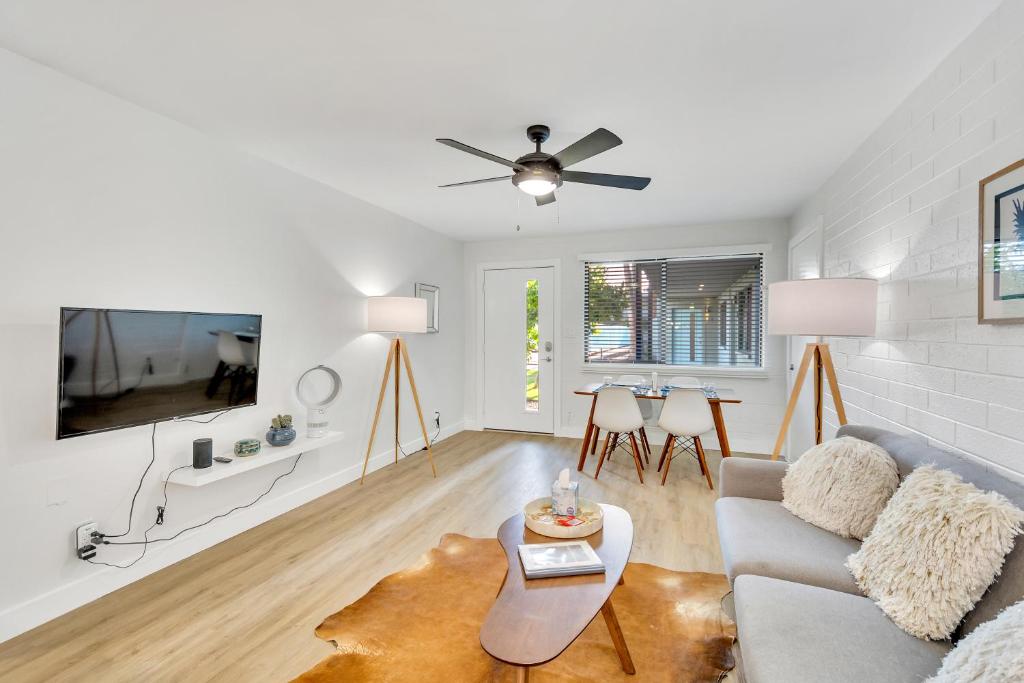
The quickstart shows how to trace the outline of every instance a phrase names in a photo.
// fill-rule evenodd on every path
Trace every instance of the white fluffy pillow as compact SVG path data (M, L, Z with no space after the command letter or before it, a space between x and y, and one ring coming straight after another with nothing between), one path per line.
M871 530L877 518L899 485L899 477L896 463L884 449L872 443L851 437L840 437L811 448L789 467L783 479L783 506L793 514L812 524L847 538L863 539Z
M847 558L847 565L861 589L902 629L919 638L941 640L949 637L962 619L998 575L1024 520L1024 513L1003 496L994 492L983 492L954 473L929 465L919 467L906 479L880 515L875 526L858 551Z
M928 679L925 683L1018 683L1024 679L1024 600L1003 610L996 618L981 625L959 643L945 657L937 674Z

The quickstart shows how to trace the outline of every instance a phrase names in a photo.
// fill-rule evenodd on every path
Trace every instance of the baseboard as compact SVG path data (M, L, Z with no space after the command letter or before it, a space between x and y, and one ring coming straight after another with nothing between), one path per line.
M324 495L358 479L362 470L361 458L356 464L251 508L247 508L160 546L151 548L144 559L128 569L101 567L94 573L12 607L0 613L0 642L8 640L110 593ZM385 450L371 456L368 473L393 462L393 450ZM460 422L442 428L435 443L463 431L464 425ZM421 437L401 444L405 452L412 454L424 448L425 440Z

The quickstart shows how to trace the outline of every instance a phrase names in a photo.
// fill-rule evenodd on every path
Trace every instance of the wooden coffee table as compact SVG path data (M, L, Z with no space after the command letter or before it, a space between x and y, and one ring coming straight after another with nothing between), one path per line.
M510 518L499 527L498 539L505 551L509 567L503 584L481 630L480 642L485 651L497 659L517 667L517 681L528 681L529 667L540 665L557 657L574 641L601 611L623 669L628 675L636 672L611 602L611 594L619 583L630 554L633 538L633 523L628 513L620 507L601 504L604 514L603 530L585 538L605 564L606 573L587 575L526 580L517 549L518 544L547 543L563 540L539 535L525 528L523 513Z

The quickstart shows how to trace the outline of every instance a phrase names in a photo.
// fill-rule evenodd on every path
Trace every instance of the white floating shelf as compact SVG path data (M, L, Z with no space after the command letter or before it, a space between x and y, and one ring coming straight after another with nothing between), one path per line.
M232 452L223 454L232 458L232 463L221 463L214 461L211 467L200 469L189 468L177 470L168 479L168 473L164 472L161 478L171 484L194 487L199 487L299 455L343 440L344 432L329 432L323 437L313 439L300 434L289 446L274 447L262 440L260 454L244 457L235 456Z

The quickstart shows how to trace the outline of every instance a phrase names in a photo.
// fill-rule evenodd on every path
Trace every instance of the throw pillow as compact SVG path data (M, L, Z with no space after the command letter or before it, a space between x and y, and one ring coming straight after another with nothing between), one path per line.
M1014 683L1024 680L1024 600L1006 608L994 619L979 626L960 642L946 655L938 672L925 683L973 683L983 681L987 683Z
M982 491L952 472L926 465L917 468L905 480L878 518L875 526L858 551L847 558L847 565L861 590L869 597L902 629L919 638L939 640L948 638L966 613L971 609L1000 572L1005 556L1011 549L1024 521L1024 513L999 493Z
M807 522L847 538L863 539L870 532L877 518L899 485L898 469L896 463L884 449L872 443L851 437L841 437L812 447L788 468L783 480L783 506L792 513Z

